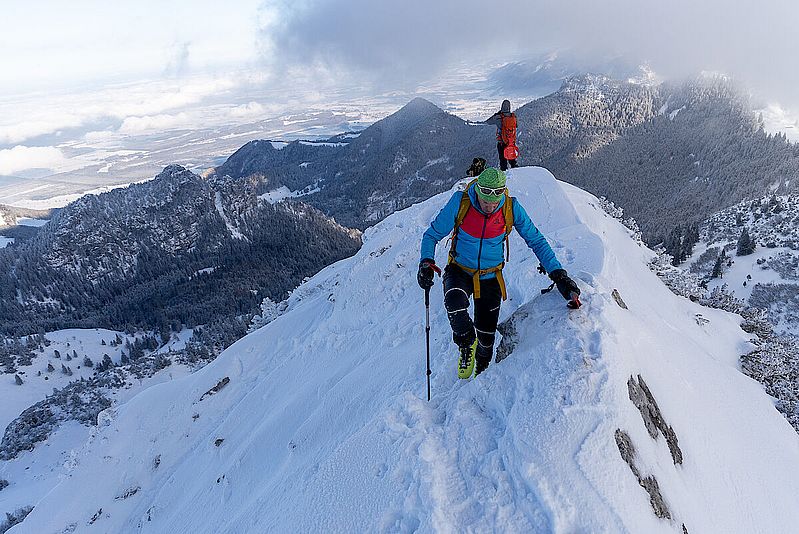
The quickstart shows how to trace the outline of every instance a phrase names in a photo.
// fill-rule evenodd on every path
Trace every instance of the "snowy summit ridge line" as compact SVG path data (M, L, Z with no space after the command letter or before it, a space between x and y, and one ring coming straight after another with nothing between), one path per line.
M513 235L506 277L509 298L502 310L509 354L474 381L459 381L444 306L431 308L433 401L424 401L424 296L414 282L420 235L452 192L446 192L392 215L365 232L363 248L353 257L329 266L294 291L283 314L227 349L220 357L195 374L147 390L102 417L103 423L92 440L76 454L73 471L10 533L45 532L254 532L411 531L596 532L668 533L681 532L777 532L799 520L793 497L799 490L799 439L756 382L739 373L736 362L747 346L738 316L702 307L672 294L646 266L653 253L632 240L624 227L600 209L597 199L538 168L518 168L509 172L509 186L583 290L583 309L570 313L558 295L540 295L548 280L536 272L537 262L518 236ZM628 390L629 379L640 375L679 442L682 463L676 466L665 439L651 436ZM642 477L653 477L669 514L659 517L627 460ZM441 302L441 286L435 285L430 302ZM212 395L202 396L227 377L226 385ZM621 455L617 431L626 435ZM617 304L614 289L628 309Z

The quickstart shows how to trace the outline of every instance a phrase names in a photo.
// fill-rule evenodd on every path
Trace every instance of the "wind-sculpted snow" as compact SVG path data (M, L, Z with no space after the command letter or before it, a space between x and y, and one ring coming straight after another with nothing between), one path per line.
M147 390L101 417L103 424L74 461L74 470L11 533L90 532L440 532L641 533L708 532L778 532L799 520L794 500L799 488L799 440L757 383L738 372L737 359L747 344L737 316L700 306L672 294L646 266L654 254L631 239L628 230L603 211L595 197L557 181L543 168L520 168L510 172L509 186L551 243L558 257L583 290L583 309L569 312L558 293L540 294L549 281L536 272L538 262L516 234L506 270L509 298L503 305L501 321L512 320L505 358L474 380L459 381L439 283L431 291L432 402L425 401L424 305L415 277L421 233L449 196L447 192L393 215L367 231L359 254L324 269L292 293L285 310L197 373ZM651 436L629 396L627 380L640 375L679 442L683 462L676 466L664 438ZM647 492L620 453L616 430L622 431L638 476L656 484L669 518L656 517ZM438 263L445 263L446 246L438 249ZM614 288L627 307L623 309L612 295ZM213 395L203 395L224 382Z

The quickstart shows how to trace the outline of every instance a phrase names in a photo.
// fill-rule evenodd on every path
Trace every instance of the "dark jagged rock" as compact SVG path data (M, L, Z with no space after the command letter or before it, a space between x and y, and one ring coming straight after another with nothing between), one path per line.
M199 401L201 401L208 396L214 395L223 389L230 381L230 377L225 377L219 381L216 385L211 388L200 397Z
M682 452L678 444L678 440L676 434L671 426L667 425L659 408L651 392L641 376L639 374L637 380L631 376L628 382L628 390L630 399L640 412L645 426L649 434L653 439L657 438L659 432L663 434L675 465L682 464L683 458Z
M496 350L495 362L500 362L512 353L516 346L519 337L516 325L525 319L529 316L528 305L523 305L508 318L497 326L497 331L502 335L501 340Z
M137 487L133 487L126 490L121 494L115 497L115 500L124 500L130 497L131 497L140 491L141 487L139 486L135 486Z
M611 294L616 303L623 309L627 310L628 308L617 289L613 289Z
M97 512L89 519L88 524L91 525L93 524L102 516L103 510L102 508L99 508Z
M629 467L641 486L648 493L653 511L657 517L665 519L671 519L671 513L660 491L658 483L654 476L642 476L642 475L635 462L636 451L629 435L620 429L617 429L615 433L615 440L622 458Z

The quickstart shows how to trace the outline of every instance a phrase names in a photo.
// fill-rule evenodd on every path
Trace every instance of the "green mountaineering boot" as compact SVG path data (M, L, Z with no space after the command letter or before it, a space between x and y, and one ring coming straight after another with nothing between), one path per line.
M470 378L473 372L475 364L475 354L477 346L477 340L470 346L460 347L460 352L458 364L458 377L461 379L466 379Z

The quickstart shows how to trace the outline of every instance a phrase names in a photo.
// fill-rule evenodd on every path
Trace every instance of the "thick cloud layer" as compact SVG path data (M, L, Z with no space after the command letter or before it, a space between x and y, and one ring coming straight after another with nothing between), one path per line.
M676 0L661 2L646 0L572 0L566 3L547 0L514 0L490 3L483 0L405 0L401 2L376 2L372 0L307 0L303 2L276 0L265 2L265 8L281 14L263 28L262 38L270 63L281 72L317 70L330 77L357 77L363 80L394 85L428 79L446 65L456 62L518 56L566 48L586 61L619 55L635 62L648 62L657 73L667 77L685 77L703 71L718 71L730 74L767 97L799 105L799 58L794 52L793 39L799 23L799 2L784 0L757 2L750 0Z

